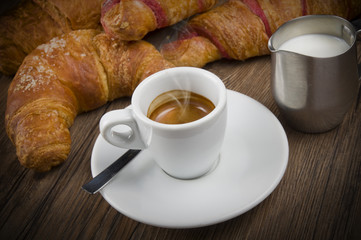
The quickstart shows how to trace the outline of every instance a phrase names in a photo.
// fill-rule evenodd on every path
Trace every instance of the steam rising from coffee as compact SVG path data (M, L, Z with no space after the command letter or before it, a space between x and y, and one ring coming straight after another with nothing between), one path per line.
M147 116L151 119L158 122L168 124L182 124L190 122L195 121L205 116L212 111L215 107L211 101L205 97L196 93L189 91L176 89L178 90L172 90L164 93L155 98L151 104L148 110Z
M173 92L168 92L166 93L168 98L171 100L169 101L173 101L175 102L177 106L180 110L179 115L180 113L180 118L183 118L188 107L189 107L191 92L187 91L182 91L182 96L179 98L177 98Z

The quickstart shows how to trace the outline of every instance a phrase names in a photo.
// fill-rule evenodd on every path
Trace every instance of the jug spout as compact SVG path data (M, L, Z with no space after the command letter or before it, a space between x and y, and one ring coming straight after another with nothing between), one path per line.
M271 42L272 37L272 35L268 42L268 49L269 49L271 53L277 53L278 50L275 48L274 49L273 42L272 40Z

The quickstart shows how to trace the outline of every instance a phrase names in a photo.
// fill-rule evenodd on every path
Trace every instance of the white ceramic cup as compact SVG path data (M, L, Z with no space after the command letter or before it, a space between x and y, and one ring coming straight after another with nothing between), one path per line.
M205 174L215 165L219 158L224 137L227 120L227 108L226 89L223 83L217 76L210 72L203 69L190 67L177 67L158 72L150 76L141 82L135 90L131 100L131 107L124 109L111 111L102 116L99 124L101 135L110 143L121 148L134 149L147 149L148 153L165 172L174 177L184 179L190 179L199 177ZM200 94L212 101L215 106L212 112L202 118L192 122L181 124L165 124L154 121L147 117L147 112L150 104L156 97L165 92L176 89L187 90ZM119 131L119 126L126 126L128 131L123 130Z

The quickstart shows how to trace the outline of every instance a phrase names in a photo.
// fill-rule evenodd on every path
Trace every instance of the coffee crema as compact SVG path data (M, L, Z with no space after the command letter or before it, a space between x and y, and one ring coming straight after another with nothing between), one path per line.
M167 124L182 124L192 122L197 120L205 116L211 112L215 107L213 103L207 98L203 96L193 92L185 90L172 90L161 94L154 99L150 105L148 110L147 117L157 122Z

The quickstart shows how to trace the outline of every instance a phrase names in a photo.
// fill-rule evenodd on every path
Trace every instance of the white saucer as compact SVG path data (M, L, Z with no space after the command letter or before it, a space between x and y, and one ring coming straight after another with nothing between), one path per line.
M278 185L286 169L288 158L288 141L283 128L276 117L264 106L251 98L237 92L228 90L228 120L224 145L218 165L212 172L200 178L193 180L181 180L173 178L164 173L148 155L147 150L143 151L117 174L111 182L100 191L106 201L119 212L137 221L156 226L172 228L184 228L199 227L218 223L235 217L249 210L265 199ZM92 152L91 165L92 174L94 177L126 151L109 144L99 134Z

